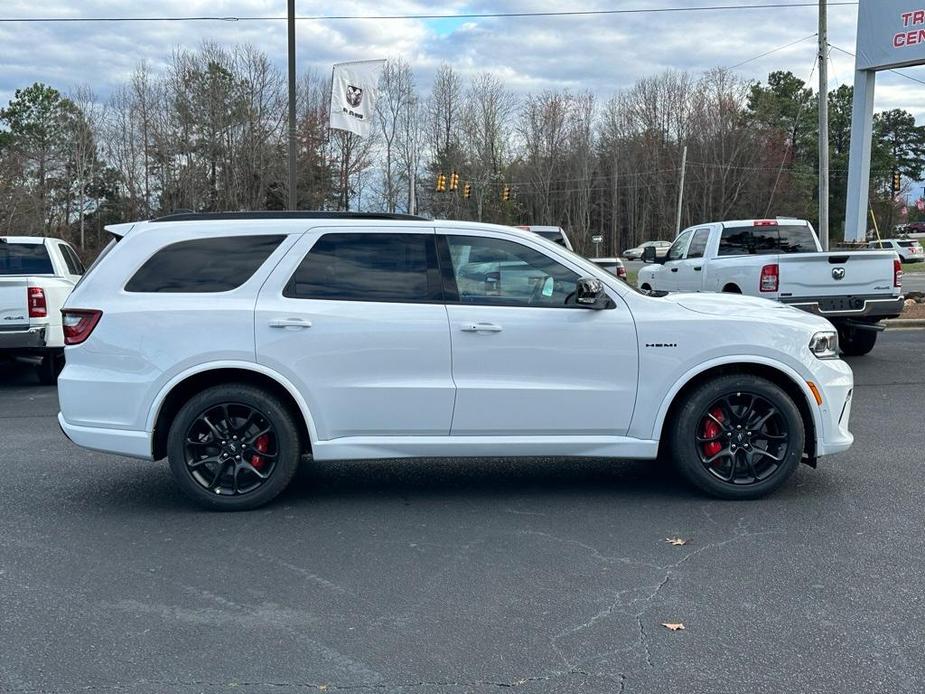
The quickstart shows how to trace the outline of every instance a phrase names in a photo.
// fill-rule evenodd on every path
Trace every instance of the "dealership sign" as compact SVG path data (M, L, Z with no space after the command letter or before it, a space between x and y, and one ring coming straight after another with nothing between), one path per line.
M920 64L925 60L925 0L861 0L859 9L857 43L857 70L876 70Z

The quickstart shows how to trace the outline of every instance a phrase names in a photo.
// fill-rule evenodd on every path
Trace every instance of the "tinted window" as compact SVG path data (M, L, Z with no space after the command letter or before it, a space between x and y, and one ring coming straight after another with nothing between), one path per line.
M261 235L207 238L181 242L164 247L145 262L124 288L129 292L200 293L230 291L244 284L257 270L286 237L279 235L271 236Z
M916 242L912 241L900 241L899 240L898 245L903 248L911 248L916 245Z
M321 237L307 254L284 290L284 296L292 298L354 301L405 302L419 303L423 302L442 301L442 292L433 234L330 233Z
M727 227L722 230L718 255L723 256L775 254L779 252L777 227Z
M20 243L12 243L0 242L0 275L35 275L54 274L54 272L50 258L44 244Z
M74 251L69 246L61 244L59 248L61 252L69 273L73 275L82 275L84 271L81 261Z
M778 226L780 249L780 253L814 253L818 251L816 241L809 227L802 225Z
M484 237L447 236L451 264L460 303L513 306L558 307L573 305L578 275L544 254L517 243L506 240Z
M710 229L700 229L695 232L688 250L687 259L702 258L704 255L709 237Z
M667 254L667 260L671 261L674 260L678 260L682 258L686 248L687 242L693 232L691 231L686 231L677 238L670 248Z

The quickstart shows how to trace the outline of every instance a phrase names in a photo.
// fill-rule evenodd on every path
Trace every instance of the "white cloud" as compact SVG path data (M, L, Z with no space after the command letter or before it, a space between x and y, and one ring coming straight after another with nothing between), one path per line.
M715 66L731 66L816 31L816 14L813 8L776 9L545 18L501 18L458 21L436 20L372 20L300 21L298 55L300 69L312 68L325 72L336 61L402 55L417 69L419 84L426 88L434 67L445 60L469 75L485 70L497 71L511 88L521 91L558 87L593 91L603 98L644 76L669 68L701 72ZM204 40L254 44L284 67L286 56L286 28L285 22L181 22L53 24L0 23L0 103L5 103L16 89L40 80L64 90L85 82L104 95L124 80L142 59L156 67L166 62L176 48L193 48ZM142 5L116 0L50 0L42 1L3 0L0 17L55 16L285 16L284 0L150 0ZM338 3L298 0L298 14L387 14L611 8L615 3L598 0L566 5L559 0L460 0L438 4L422 0L342 1ZM816 42L810 40L742 66L736 72L749 79L764 79L770 70L787 69L806 80L813 60ZM887 72L880 77L877 108L906 108L925 120L925 88ZM847 6L830 7L830 41L838 47L854 51L856 8ZM853 60L835 51L830 72L832 86L853 80ZM620 7L697 6L702 0L631 0ZM907 71L925 80L925 69Z

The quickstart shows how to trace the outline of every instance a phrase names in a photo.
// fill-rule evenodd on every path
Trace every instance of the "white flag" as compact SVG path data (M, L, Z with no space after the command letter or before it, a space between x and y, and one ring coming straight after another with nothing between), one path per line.
M352 132L361 136L368 136L375 111L375 104L380 73L385 60L371 60L334 64L330 112L330 127Z

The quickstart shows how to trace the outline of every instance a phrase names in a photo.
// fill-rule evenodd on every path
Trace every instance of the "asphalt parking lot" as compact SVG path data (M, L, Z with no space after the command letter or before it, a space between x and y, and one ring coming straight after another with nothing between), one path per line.
M310 465L278 501L256 513L209 514L192 508L173 486L165 464L142 463L84 451L68 443L56 428L56 391L38 386L28 371L0 369L0 691L29 692L287 692L291 691L488 692L512 686L526 692L921 692L925 687L925 516L923 509L925 331L890 331L869 357L852 360L857 380L853 419L856 447L813 470L805 468L776 496L757 502L718 502L699 496L650 463L549 460L417 461ZM671 632L661 623L683 623L686 630ZM689 541L681 547L664 542L676 536Z

